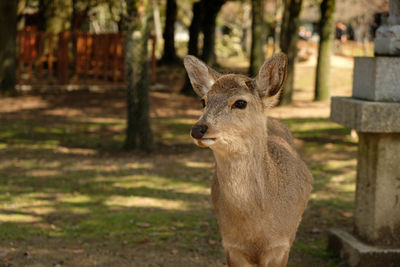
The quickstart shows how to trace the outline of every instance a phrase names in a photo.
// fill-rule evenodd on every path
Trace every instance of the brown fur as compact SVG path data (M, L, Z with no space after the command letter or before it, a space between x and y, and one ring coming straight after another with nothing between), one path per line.
M281 87L286 75L286 57L281 53L269 59L261 68L260 72L254 80L244 76L232 74L219 76L202 62L191 56L185 58L185 65L192 83L197 86L196 92L206 101L206 107L197 124L209 126L203 139L194 139L198 145L204 147L208 146L213 150L216 161L216 171L212 183L212 200L216 213L229 266L250 266L254 264L261 266L286 266L290 248L293 241L311 190L312 177L308 169L295 150L292 136L287 128L277 120L267 117L267 111ZM248 103L246 109L236 109L231 106L238 100L244 100ZM212 138L212 143L205 143Z

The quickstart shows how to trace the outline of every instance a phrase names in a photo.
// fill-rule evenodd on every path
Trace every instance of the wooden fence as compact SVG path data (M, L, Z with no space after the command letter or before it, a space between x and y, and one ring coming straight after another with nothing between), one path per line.
M124 35L120 33L98 34L76 32L72 33L68 32L62 32L58 34L40 32L28 28L18 33L18 83L21 85L63 85L67 84L80 85L123 85L125 77L124 72Z

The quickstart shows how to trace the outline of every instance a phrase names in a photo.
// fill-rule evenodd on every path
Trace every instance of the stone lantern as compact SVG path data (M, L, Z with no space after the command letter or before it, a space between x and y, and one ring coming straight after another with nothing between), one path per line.
M329 248L339 254L350 266L369 267L386 266L400 266L400 0L390 0L389 7L389 26L382 26L377 30L375 42L375 57L360 57L355 59L352 97L333 97L331 105L331 120L356 130L359 137L356 193L353 232L349 233L340 229L331 229L329 239Z

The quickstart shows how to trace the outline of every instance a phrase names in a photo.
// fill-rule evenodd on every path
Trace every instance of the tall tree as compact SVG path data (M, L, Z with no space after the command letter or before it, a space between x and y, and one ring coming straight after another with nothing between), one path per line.
M203 49L201 59L205 62L210 65L214 64L216 60L215 53L215 35L216 19L219 12L226 0L202 0L204 3L204 9L207 13L207 15L203 17L202 31L204 36L203 45Z
M163 34L164 40L164 48L163 55L161 61L161 62L166 63L172 63L176 62L178 58L176 54L175 44L174 40L175 32L175 25L177 14L177 7L176 0L167 0L166 16L164 32Z
M152 150L154 146L153 134L151 128L150 119L149 86L150 82L149 73L148 41L150 33L150 24L152 19L151 0L126 0L127 11L127 15L125 19L126 41L126 54L125 58L126 62L127 98L127 123L125 145L125 149L131 150L137 148L146 151Z
M252 0L252 22L251 26L252 32L252 39L251 46L250 61L249 74L252 76L258 73L259 68L260 68L264 61L265 57L263 48L265 43L265 39L266 35L265 36L264 15L264 0Z
M203 1L193 3L192 11L193 15L189 29L188 53L188 55L192 55L198 57L199 55L199 49L198 45L199 39L199 35L201 28L203 17ZM187 74L186 73L185 82L180 92L185 95L196 96L195 92L193 91L191 83Z
M315 93L314 100L319 101L325 100L329 99L330 95L330 68L332 48L333 41L334 25L335 0L323 0L320 5L320 9L321 17L319 24L319 37L320 35L318 54L318 59L316 73L315 89Z
M38 17L38 30L41 31L46 31L47 27L47 23L48 11L50 9L51 1L49 0L39 0Z
M198 44L199 34L201 30L201 27L203 19L203 13L204 15L203 9L204 9L203 5L203 1L199 1L201 2L197 2L193 3L193 9L192 7L193 15L189 31L188 53L190 55L198 56L199 54L199 49Z
M14 0L13 1L7 0L0 0L0 34L1 38L0 45L0 92L9 93L14 93L15 91L16 78L17 54L16 48L17 32L17 11L18 1Z
M294 83L294 77L295 63L297 52L298 30L299 30L300 18L299 19L302 4L302 0L283 0L284 9L283 14L281 27L280 40L280 47L281 51L285 53L288 57L288 61L287 76L283 91L280 97L279 105L287 105L291 104L292 100L293 91Z
M226 0L202 0L193 4L193 15L191 24L189 29L189 33L188 54L196 56L200 55L198 44L199 35L202 30L204 36L203 40L203 44L201 56L200 56L203 61L210 65L214 64L216 59L215 54L215 35L216 19L219 12ZM187 95L195 96L191 84L187 75L186 76L185 83L181 90L181 93Z

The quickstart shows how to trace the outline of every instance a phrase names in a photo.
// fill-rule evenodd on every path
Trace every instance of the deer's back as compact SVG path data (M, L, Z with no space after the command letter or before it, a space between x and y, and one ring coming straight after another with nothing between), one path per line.
M273 168L268 168L274 172L269 175L277 178L275 179L278 183L278 187L283 195L281 202L282 206L282 211L295 212L294 210L290 211L287 207L291 207L296 208L300 216L305 208L307 203L313 178L305 163L300 157L296 151L292 135L287 127L277 119L269 118L268 121L268 150L271 162ZM290 205L289 201L293 204L297 203L297 205Z

